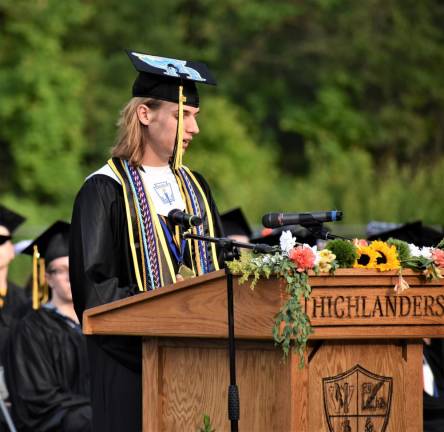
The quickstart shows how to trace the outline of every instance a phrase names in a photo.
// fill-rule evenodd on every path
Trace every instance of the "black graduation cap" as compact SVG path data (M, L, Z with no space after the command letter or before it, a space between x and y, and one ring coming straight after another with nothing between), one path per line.
M70 224L63 221L57 221L52 225L38 237L27 247L21 253L33 256L32 289L32 305L33 309L38 309L40 305L46 303L49 298L49 291L45 276L45 271L49 263L55 259L69 255Z
M199 107L199 98L196 83L216 85L216 81L206 65L202 63L155 56L130 50L126 51L132 63L139 74L133 85L132 94L135 97L148 97L178 103L179 99L179 86L183 86L183 94L186 98L185 104L190 106Z
M11 234L25 221L25 218L19 214L11 210L0 204L0 225L4 226L8 229Z
M368 240L388 240L390 237L405 241L409 243L412 243L419 247L425 246L429 247L437 245L444 235L443 231L438 231L430 227L424 226L421 221L414 221L416 222L407 223L396 228L373 234L368 236Z
M252 231L248 222L241 208L237 207L220 215L223 227L224 232L226 236L231 235L244 235L250 238L252 234Z
M45 260L45 264L48 265L52 260L69 255L69 247L70 225L69 223L62 221L57 221L32 242L22 253L33 256L35 251L34 246L37 246L38 252Z

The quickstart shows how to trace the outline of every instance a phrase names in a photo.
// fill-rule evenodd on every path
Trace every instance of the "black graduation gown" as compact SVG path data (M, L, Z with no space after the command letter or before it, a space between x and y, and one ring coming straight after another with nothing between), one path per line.
M5 345L12 327L15 321L25 315L29 308L30 310L30 302L26 299L25 290L19 287L13 283L8 281L7 286L7 291L6 295L3 299L4 303L0 310L0 364L3 364L2 359Z
M80 319L85 309L117 300L139 293L132 265L124 203L123 190L120 184L109 176L98 174L89 178L84 184L75 200L71 225L70 262L70 277L74 303L77 314ZM87 341L91 372L93 419L94 431L116 431L139 432L141 428L141 341L140 337L88 336ZM215 220L216 235L222 235L220 218L209 188L202 176L194 173L203 189Z
M424 345L424 354L431 369L433 374L438 392L438 397L433 397L424 392L423 406L424 428L424 432L440 432L444 431L444 342L440 339L432 339L431 345Z
M15 327L11 333L5 351L5 376L9 391L14 420L19 431L33 432L42 431L73 432L87 432L91 430L91 416L89 370L85 337L69 318L61 316L53 309L43 307L39 310L30 312Z

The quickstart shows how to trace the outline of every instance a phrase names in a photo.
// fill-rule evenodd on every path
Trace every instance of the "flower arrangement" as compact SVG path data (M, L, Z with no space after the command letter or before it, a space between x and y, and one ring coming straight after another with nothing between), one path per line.
M311 291L308 272L333 274L337 268L357 268L376 269L380 271L398 270L399 278L394 288L397 293L408 288L408 283L402 278L402 268L409 268L419 272L429 279L442 278L444 269L444 239L434 248L421 248L397 239L390 239L386 241L374 241L369 243L365 240L357 240L352 241L337 239L329 241L324 249L319 250L306 244L298 243L290 231L284 231L280 238L280 246L274 254L242 254L240 259L227 263L231 273L240 275L240 284L250 280L250 286L253 290L260 278L276 277L284 281L286 298L276 316L273 328L273 337L277 345L281 346L285 358L292 348L299 354L301 367L304 365L304 353L307 341L312 331L309 318L305 313L301 301L309 298Z

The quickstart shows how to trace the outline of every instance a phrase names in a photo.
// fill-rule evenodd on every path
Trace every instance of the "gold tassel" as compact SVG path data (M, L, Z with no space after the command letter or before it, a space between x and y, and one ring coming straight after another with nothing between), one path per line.
M40 254L36 245L34 245L33 250L33 260L32 283L32 306L34 310L38 310L42 304L48 303L49 298L49 290L45 274L45 261L43 257L40 257Z
M40 258L39 261L39 287L41 288L40 299L40 304L44 304L48 302L49 298L49 291L48 286L45 275L45 262L44 258Z
M179 103L178 122L177 139L175 149L173 165L174 170L176 170L182 166L183 148L183 105L186 101L186 97L183 94L183 86L179 86Z
M33 261L32 284L32 306L34 310L40 309L39 308L40 304L39 303L39 279L38 281L39 274L38 270L39 266L39 262L40 254L36 245L34 245L33 250Z

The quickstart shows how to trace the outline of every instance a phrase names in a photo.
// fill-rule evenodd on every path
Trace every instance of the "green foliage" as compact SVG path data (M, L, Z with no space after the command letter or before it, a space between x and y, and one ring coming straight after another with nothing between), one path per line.
M300 361L300 366L304 367L304 357L305 349L309 336L312 332L310 321L304 310L302 303L303 299L308 299L311 292L307 273L303 272L298 272L295 265L290 259L286 258L279 254L272 256L263 255L253 256L249 254L244 254L240 260L236 260L226 263L232 273L241 275L239 282L240 284L250 281L250 286L252 290L260 278L268 278L272 276L280 278L285 282L287 299L278 312L275 317L275 323L273 327L273 336L275 343L281 347L285 358L286 358L292 349L299 355Z
M386 242L389 246L393 245L396 247L399 259L402 262L408 260L410 257L410 253L408 243L404 241L397 239L393 238L389 238Z
M206 414L204 414L203 421L203 427L198 428L198 432L215 432L215 429L212 428L211 421L210 417Z
M325 247L331 251L336 257L337 262L340 268L348 268L352 267L358 256L356 251L356 247L349 241L340 239L335 239L327 242Z
M184 162L208 178L221 211L241 204L253 225L268 211L304 211L337 208L344 211L344 223L366 223L370 219L397 222L421 220L425 223L442 224L444 211L441 201L444 166L444 73L443 27L444 5L437 0L394 0L390 2L379 0L315 0L308 2L263 0L214 2L209 0L150 2L147 11L146 1L97 0L93 2L45 0L33 2L22 0L0 1L0 201L27 215L31 232L35 234L55 219L69 219L74 196L86 175L104 164L115 137L118 112L130 97L130 87L135 74L124 53L126 47L178 58L207 61L219 81L218 88L201 86L201 133L193 142Z
M422 220L426 223L441 224L444 217L444 209L438 198L442 185L442 173L444 169L444 157L439 158L427 165L420 165L415 168L399 165L393 161L377 164L366 151L355 149L351 152L341 149L339 145L332 142L328 145L309 148L310 173L306 177L290 181L291 185L287 193L285 208L288 212L293 209L336 208L344 211L344 220L348 223L365 223L369 220L404 221Z
M275 163L275 152L272 148L256 145L257 136L248 133L246 126L238 120L244 115L234 104L224 98L212 96L207 98L202 104L199 118L201 133L193 141L189 151L184 157L184 163L196 170L204 173L207 180L211 186L220 210L237 206L240 202L250 217L266 213L273 203L273 192L278 181L278 175Z
M33 3L22 1L3 1L0 11L4 21L0 31L2 42L0 49L0 91L2 95L0 106L0 120L2 124L0 140L7 144L8 160L2 163L2 177L4 181L0 186L0 192L13 191L15 196L30 197L40 204L59 205L71 198L81 181L80 166L82 153L85 149L85 139L83 135L84 115L80 98L83 90L84 76L69 63L69 55L63 50L64 40L73 26L84 20L87 14L87 8L80 0L69 2L48 1Z

